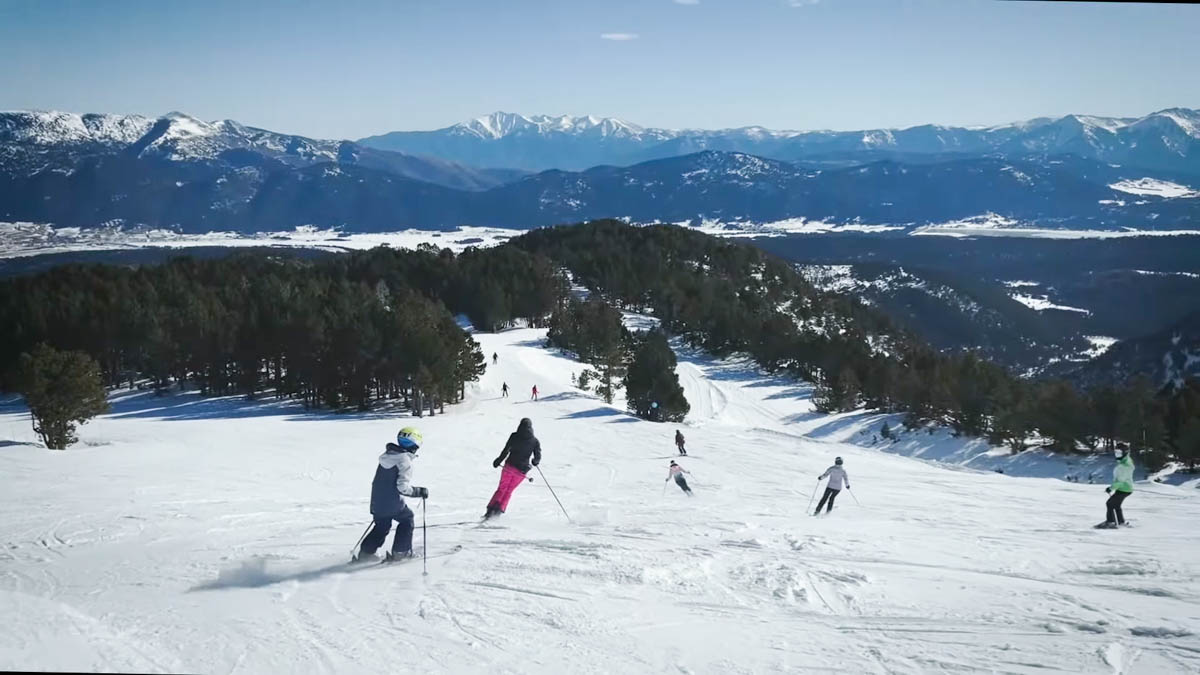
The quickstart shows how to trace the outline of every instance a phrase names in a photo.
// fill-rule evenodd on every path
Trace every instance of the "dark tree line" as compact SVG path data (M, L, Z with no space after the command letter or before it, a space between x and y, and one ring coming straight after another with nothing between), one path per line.
M1118 440L1129 442L1154 467L1173 457L1195 465L1199 451L1193 439L1200 434L1199 385L1193 381L1180 390L1157 391L1144 382L1132 382L1119 391L1080 392L1064 381L1027 381L971 354L942 355L855 299L814 289L790 264L755 248L672 226L633 227L615 220L535 230L514 240L515 245L558 262L571 270L577 281L622 309L654 312L665 329L717 355L746 352L767 371L785 373L815 382L814 402L823 412L846 411L862 406L906 414L909 426L932 422L947 424L963 435L985 436L1019 451L1033 443L1066 451L1108 449Z
M0 383L13 390L18 357L40 344L86 353L97 361L104 384L111 386L146 381L161 391L173 386L196 386L204 395L263 394L299 399L309 406L366 409L380 400L401 399L412 409L432 411L463 396L465 383L477 379L485 365L477 345L456 322L452 312L465 314L474 323L493 329L523 317L536 324L550 314L564 283L548 262L509 247L486 252L468 251L459 256L427 247L414 251L379 249L311 262L253 254L201 262L183 257L162 265L133 268L99 265L59 267L35 276L10 279L0 284Z

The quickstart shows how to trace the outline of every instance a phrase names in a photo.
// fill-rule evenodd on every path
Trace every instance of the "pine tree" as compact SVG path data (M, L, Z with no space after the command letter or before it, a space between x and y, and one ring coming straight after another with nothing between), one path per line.
M838 376L836 389L837 407L839 411L847 412L854 410L858 407L861 390L860 382L852 368L844 368Z
M839 411L839 398L837 392L831 383L830 378L826 373L822 372L816 376L811 396L811 400L816 411L823 413L832 413Z
M675 422L682 421L690 408L675 372L677 362L664 334L658 330L652 330L640 338L624 380L629 410L641 418Z
M34 428L48 448L62 450L79 439L75 436L76 424L84 424L93 417L108 411L109 407L98 364L87 354L76 351L59 351L42 343L29 352L22 354L20 360L19 391L25 398L33 419Z
M1175 443L1175 453L1178 460L1188 465L1190 470L1195 471L1200 464L1200 417L1193 417L1184 423L1177 435Z
M881 437L885 439L892 439L892 432L890 428L888 422L884 421L880 433Z
M998 386L995 396L995 411L991 420L987 437L990 443L1007 445L1014 455L1026 449L1026 442L1033 430L1035 421L1028 389L1019 382L1011 382Z
M1043 384L1038 391L1035 412L1036 426L1042 435L1052 440L1052 447L1061 452L1074 452L1078 441L1085 436L1087 405L1070 384L1060 379Z

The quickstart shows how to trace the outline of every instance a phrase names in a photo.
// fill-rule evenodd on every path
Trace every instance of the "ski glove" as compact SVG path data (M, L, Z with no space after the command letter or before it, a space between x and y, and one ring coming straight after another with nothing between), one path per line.
M1105 492L1111 494L1112 490L1111 486L1105 488Z
M419 498L424 499L428 498L429 494L427 488L423 487L413 487L414 496Z
M539 461L535 460L533 460L532 459L531 464L533 467L537 467L539 465Z
M500 458L496 458L493 462L493 466L494 468L498 468L503 460Z

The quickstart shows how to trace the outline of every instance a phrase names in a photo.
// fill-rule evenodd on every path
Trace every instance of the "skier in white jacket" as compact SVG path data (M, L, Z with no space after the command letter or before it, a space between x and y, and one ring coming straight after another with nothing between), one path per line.
M813 515L819 515L822 509L828 501L827 513L831 511L837 496L843 487L849 490L848 475L842 466L843 462L842 457L836 457L834 465L828 468L817 480L829 478L826 489Z

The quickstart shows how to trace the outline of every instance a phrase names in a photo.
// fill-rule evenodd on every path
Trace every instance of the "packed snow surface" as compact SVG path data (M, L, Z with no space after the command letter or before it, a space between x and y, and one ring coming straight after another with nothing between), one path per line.
M1194 673L1200 671L1200 540L1190 535L1200 517L1197 491L1142 482L1124 507L1136 528L1095 531L1106 498L1100 486L998 474L888 453L845 442L861 434L862 415L826 416L812 412L806 385L762 375L742 362L682 354L678 374L693 409L684 425L642 422L569 385L581 365L541 346L544 329L477 335L484 353L501 358L448 414L419 420L396 412L356 414L308 413L288 404L128 392L115 396L113 412L81 428L82 443L62 453L34 446L27 415L11 400L0 413L0 530L0 669L226 673L395 671L435 673L1098 672ZM416 484L429 486L428 577L418 561L390 567L346 567L349 552L368 521L368 496L377 456L401 426L413 424L425 433L415 472ZM566 522L540 473L517 490L507 514L490 526L444 524L478 519L499 478L490 464L521 417L530 417L545 449L541 467L574 521ZM829 517L806 515L817 476L841 455L854 493L841 495ZM693 499L665 481L670 458L692 473ZM678 458L671 438L679 427L691 456ZM542 400L526 400L535 383Z

